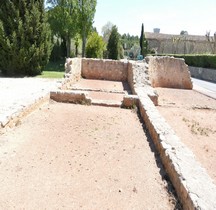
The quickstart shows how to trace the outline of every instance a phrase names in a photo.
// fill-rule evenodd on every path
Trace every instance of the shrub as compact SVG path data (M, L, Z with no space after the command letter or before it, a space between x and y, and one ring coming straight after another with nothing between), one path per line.
M29 75L33 76L41 73L43 68L48 62L51 51L52 46L51 41L51 33L48 25L46 21L46 16L44 8L44 4L42 0L35 1L31 0L29 1L22 0L18 1L2 1L0 5L0 68L3 74L10 75Z
M104 42L102 37L97 34L99 33L95 32L92 32L92 33L89 38L87 42L86 51L86 57L89 58L103 58L103 53L105 49L105 42Z

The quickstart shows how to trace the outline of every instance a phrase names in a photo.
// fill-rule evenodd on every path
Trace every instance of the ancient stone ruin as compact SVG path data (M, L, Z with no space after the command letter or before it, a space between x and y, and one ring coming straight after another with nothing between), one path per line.
M171 88L192 89L192 84L188 67L183 61L185 60L168 57L146 57L145 60L137 62L129 61L119 61L96 59L67 58L65 66L65 79L63 82L60 90L56 92L51 92L51 98L58 101L85 103L91 104L92 100L88 95L88 91L82 89L78 90L73 88L73 85L84 79L89 80L103 80L123 82L129 86L129 91L125 91L121 103L116 106L125 106L128 100L133 102L138 92L147 94L157 106L158 96L153 87L166 87ZM118 90L113 89L112 92L116 92ZM96 90L102 92L104 90Z
M216 187L212 180L203 168L195 159L194 154L186 147L160 114L155 105L158 105L158 96L153 87L192 89L192 84L188 67L183 60L171 57L147 57L142 61L119 61L95 59L68 58L65 65L65 78L60 89L50 93L50 98L59 102L66 102L107 106L130 107L137 106L139 110L142 119L150 135L159 154L165 169L176 191L184 209L216 209L216 202L214 196L216 193Z

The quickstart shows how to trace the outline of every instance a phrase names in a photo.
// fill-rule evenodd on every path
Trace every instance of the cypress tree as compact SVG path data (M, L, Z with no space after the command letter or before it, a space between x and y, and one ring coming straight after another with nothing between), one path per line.
M107 48L108 52L108 58L111 59L118 60L119 58L119 50L120 38L117 27L115 26L113 26L111 32L108 42Z
M140 54L144 56L143 57L147 54L148 50L147 48L148 48L147 40L146 40L144 32L144 24L142 23L141 31L140 42L140 47L141 49Z
M1 2L0 8L0 69L3 74L10 75L36 75L41 73L43 68L48 62L52 47L51 42L51 34L49 26L47 23L43 0L8 0Z

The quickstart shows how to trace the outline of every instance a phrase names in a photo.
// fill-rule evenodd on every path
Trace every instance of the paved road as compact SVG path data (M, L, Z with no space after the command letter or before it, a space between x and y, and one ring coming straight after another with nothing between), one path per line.
M212 98L216 99L216 84L214 83L209 82L193 78L192 77L193 85L193 89Z

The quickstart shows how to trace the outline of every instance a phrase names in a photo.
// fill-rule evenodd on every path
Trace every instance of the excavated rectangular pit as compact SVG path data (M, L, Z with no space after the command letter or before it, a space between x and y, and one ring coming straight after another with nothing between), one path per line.
M88 79L81 79L81 80L70 87L70 90L75 91L81 91L87 94L89 98L91 98L92 102L90 102L94 105L113 106L121 107L120 106L122 105L123 99L125 95L131 94L131 91L129 86L127 82L117 81L98 80Z
M157 149L160 154L161 158L171 180L176 189L181 201L186 209L196 209L194 208L207 209L204 207L208 206L208 209L215 209L215 199L214 197L216 190L215 186L210 178L202 168L199 163L196 162L192 153L181 142L169 126L157 111L154 105L157 103L157 96L146 81L148 77L142 69L146 66L143 64L138 64L122 63L118 61L89 60L85 58L83 61L79 59L71 60L67 63L68 69L65 82L62 85L61 91L53 92L53 94L58 99L59 95L64 102L72 102L71 97L74 97L81 102L85 101L89 103L89 94L97 100L110 98L111 95L104 96L103 93L110 94L115 94L116 100L120 100L120 96L124 94L126 92L120 92L123 90L118 90L118 84L117 87L117 91L106 89L97 89L97 87L88 87L83 84L72 91L69 86L75 82L81 81L81 74L84 78L93 79L107 79L121 81L128 81L133 92L137 94L137 96L128 97L131 100L138 101L142 119L144 120L146 126ZM51 137L61 139L60 146L64 145L63 142L65 134L72 128L71 123L68 125L66 117L62 117L61 121L63 126L66 126L67 130L61 129L62 128L58 123L59 119L56 119L52 114L56 115L58 112L50 107L46 108L51 111L48 120L52 128L50 133L55 135ZM129 119L118 118L118 121L123 123L128 126L127 130L133 131L134 127ZM190 157L190 170L194 169L197 173L185 171L185 165L188 165L187 157ZM83 124L87 124L86 118L83 122L82 126L79 125L74 128L83 128L82 132L86 135L85 131L88 127L83 126ZM131 133L125 137L127 141L132 139L129 148L134 143L133 135ZM85 114L84 107L81 113L76 111L79 115L74 117L73 118L73 122L79 119L83 119L78 116ZM105 163L101 165L100 171L102 171L110 165ZM98 114L101 114L101 107L87 106L96 109ZM120 132L116 136L108 135L115 141L119 138ZM75 105L61 104L61 109L65 110L65 106L73 106ZM121 150L117 152L123 160L125 153L120 152ZM70 132L70 139L77 138L77 136ZM99 137L107 142L108 137L101 135ZM18 165L15 171L22 171L22 167ZM129 204L127 199L124 203L127 207L132 208ZM137 194L138 191L136 185L132 191ZM143 163L142 157L140 156L137 162ZM61 173L57 174L57 180L61 179ZM103 123L98 124L91 120L93 125L103 125ZM120 111L117 113L119 118L122 109L115 109ZM156 206L150 207L150 209L158 209L157 203ZM45 131L40 127L37 128L44 134ZM189 78L189 73L185 76L183 75L183 82L185 77ZM106 133L106 125L101 130ZM76 192L78 194L84 193L82 187L82 191ZM119 188L118 192L122 194L123 190ZM188 86L185 85L185 88L190 87L191 89L190 81ZM129 149L130 153L137 147ZM136 171L136 173L140 173L143 177L143 172ZM78 202L79 208L84 206ZM93 198L94 205L98 203ZM52 165L53 161L53 157L49 164ZM142 200L146 194L150 191L142 195ZM78 89L83 86L83 91ZM111 108L107 108L107 111L110 112ZM85 145L85 140L80 142ZM114 203L110 208L115 208ZM53 145L51 144L46 147L49 148ZM121 149L125 152L125 148L121 147ZM199 180L205 180L205 182L199 182ZM38 130L34 135L37 137ZM134 156L129 154L130 159ZM106 123L107 119L105 116L104 120ZM55 181L53 185L58 186ZM66 195L66 197L72 197L70 192L70 196ZM145 141L146 142L145 138L139 138ZM100 68L102 64L105 68ZM182 71L176 71L176 73L180 73ZM45 116L42 112L40 116ZM128 113L124 113L127 118ZM129 171L134 169L129 167ZM127 175L127 170L123 172ZM95 131L99 130L96 126ZM176 77L180 83L179 77ZM50 112L46 110L47 115ZM94 136L95 141L98 138ZM105 157L108 151L105 151ZM67 112L65 115L70 116ZM90 133L87 138L91 137ZM173 76L169 72L169 76ZM150 160L148 156L146 160ZM106 170L105 174L109 174ZM58 197L61 193L57 193ZM54 205L58 205L55 201ZM71 165L70 160L68 165ZM133 194L128 197L133 197ZM153 201L158 200L158 197ZM89 206L89 201L86 206ZM117 126L113 120L114 125ZM135 163L129 162L133 165ZM113 181L119 180L117 178ZM88 191L89 193L89 187L87 187ZM54 194L54 201L56 198ZM90 208L92 208L91 203L90 204ZM89 181L88 176L86 179ZM113 195L117 198L116 194ZM139 210L139 206L134 206L137 207ZM82 68L83 65L86 68ZM101 99L97 99L98 96ZM106 101L105 99L100 101ZM3 154L7 155L7 152ZM77 184L76 180L74 184ZM107 196L107 193L103 194ZM120 201L116 201L115 204ZM133 200L131 204L134 204ZM145 202L145 208L147 205ZM54 132L56 129L57 133ZM80 181L85 183L83 180ZM48 188L52 185L51 183ZM124 102L125 97L123 97ZM113 169L114 167L109 167ZM63 197L65 197L64 192ZM100 78L96 77L100 76ZM85 206L85 202L83 202Z
M132 95L129 85L126 81L114 81L102 80L86 79L82 79L71 85L64 90L51 91L50 96L51 99L59 102L74 103L98 105L102 106L119 107L133 107L138 104L138 98L136 95Z
M57 103L54 102L41 107L23 120L22 124L15 128L12 132L8 132L1 136L0 165L1 174L0 175L0 201L2 209L11 209L15 206L18 209L174 209L173 198L167 193L166 184L162 179L161 174L163 171L159 162L155 160L155 154L144 132L141 124L135 112L130 110L104 107Z

